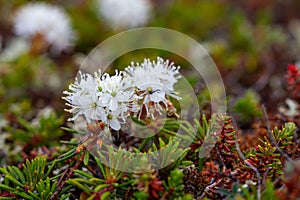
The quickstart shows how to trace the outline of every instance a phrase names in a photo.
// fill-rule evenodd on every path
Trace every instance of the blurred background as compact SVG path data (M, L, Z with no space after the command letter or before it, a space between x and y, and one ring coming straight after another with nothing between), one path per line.
M290 93L286 91L287 85L285 78L288 64L300 62L300 0L246 0L242 1L224 0L67 0L30 1L20 0L9 1L5 0L0 0L0 145L0 160L2 164L13 163L41 152L56 150L50 147L57 145L59 140L71 138L70 134L64 134L60 127L69 125L65 123L66 119L71 116L64 112L65 105L62 99L62 93L74 79L82 61L88 53L100 43L111 36L128 29L147 26L162 27L176 30L193 38L204 46L215 62L221 74L226 87L229 109L234 111L239 117L240 128L248 130L253 122L261 117L260 104L265 104L268 110L273 113L290 111L291 106L298 106L296 100L286 104L287 98L293 98ZM123 69L129 65L131 61L142 62L144 58L154 59L158 56L172 61L181 66L184 73L188 74L191 65L182 58L171 53L157 50L146 49L131 52L118 58L113 64L114 68ZM203 115L209 113L209 95L202 82L191 75L188 79L196 91Z

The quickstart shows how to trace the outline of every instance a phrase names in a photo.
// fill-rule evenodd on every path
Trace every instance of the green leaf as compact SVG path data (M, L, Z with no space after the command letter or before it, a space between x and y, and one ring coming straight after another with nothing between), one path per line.
M93 178L94 177L90 174L84 171L80 170L74 170L74 173L80 175L89 179Z
M82 183L83 183L87 185L95 185L95 183L94 183L89 180L82 178L75 178L71 179L79 182Z
M12 167L13 166L8 166L7 169L8 169L9 175L10 175L16 179L19 179L18 175L14 170Z
M144 191L139 191L134 193L134 197L138 200L141 200L148 199L149 195Z
M276 200L278 199L275 193L274 184L269 180L267 180L266 185L266 187L263 193L262 198L263 199L269 199Z
M74 148L70 150L64 154L60 156L59 157L59 158L49 163L50 164L52 164L54 162L60 162L68 159L69 158L70 158L76 155L77 154L76 149L76 148Z
M52 185L52 186L50 190L51 193L54 193L57 187L56 187L58 182L54 182ZM50 179L49 178L49 180L50 180Z
M85 135L86 135L86 132L80 132L76 130L65 127L61 127L61 129L69 132L74 134Z
M64 196L67 192L68 194L68 192L72 187L73 189L73 185L68 185L67 187L66 185L60 193L60 195ZM56 188L55 187L55 189L56 189Z
M100 184L102 185L99 185L95 188L95 192L98 192L105 188L109 187L111 185L107 184Z
M5 191L15 191L16 189L8 186L0 183L0 189L1 189Z
M13 197L0 197L0 200L15 200L17 198Z
M67 141L60 141L61 144L65 144L72 145L76 146L79 145L79 142Z
M23 192L21 192L15 191L14 194L18 195L28 200L34 200L34 198Z
M71 196L70 192L69 194L63 194L60 198L59 200L64 200L70 197Z
M14 166L12 166L12 168L18 176L23 184L27 183L26 182L25 178L23 174L20 170L20 169Z
M36 200L40 200L41 198L36 195L38 194L33 193L33 192L29 190L26 192L30 194L28 195L30 195Z
M66 182L75 186L76 186L84 191L89 194L91 193L90 189L77 181L73 179L70 179L66 181Z
M105 178L106 176L106 172L105 174L104 166L103 165L97 157L94 157L96 162L97 162L98 165L101 171L101 173L102 173Z
M94 200L96 195L97 194L95 194L91 195L91 196L86 199L88 200Z
M92 178L88 181L94 182L98 184L101 184L107 182L105 180L98 178Z
M6 175L5 178L9 180L13 183L18 186L22 187L25 186L16 179L10 175Z
M48 177L49 175L56 163L56 160L54 160L51 164L47 171L45 175L45 177ZM47 164L48 164L48 163L47 162Z
M36 188L38 192L38 193L42 193L44 189L44 185L43 182L40 181L36 186Z
M103 200L107 199L111 193L108 191L106 192L105 192L102 194L100 199Z
M6 168L2 167L4 168L0 168L0 172L7 175L8 173L9 175L9 173Z
M88 165L89 161L89 153L90 152L86 151L84 153L84 160L83 161L84 165Z
M50 192L51 190L50 182L50 178L48 176L46 179L46 188L45 188L47 192Z

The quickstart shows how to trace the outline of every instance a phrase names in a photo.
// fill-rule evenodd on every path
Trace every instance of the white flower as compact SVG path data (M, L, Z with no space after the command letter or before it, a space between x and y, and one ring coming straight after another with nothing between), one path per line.
M71 27L70 20L62 8L44 3L29 3L20 9L16 14L14 21L14 29L16 34L23 37L30 39L34 38L37 34L41 34L44 39L50 44L53 50L59 52L71 46L74 39L75 35Z
M89 74L84 74L79 71L80 79L79 81L76 77L74 84L69 85L69 91L63 91L67 96L62 98L67 101L66 105L72 108L65 111L67 111L73 114L73 117L68 120L70 121L74 121L81 115L83 115L89 124L92 120L100 120L108 126L115 130L119 130L121 127L121 123L124 123L128 115L128 111L127 107L130 95L133 92L130 92L130 87L126 83L126 79L124 79L121 73L116 72L116 75L110 77L108 74L105 74L100 77L100 71L93 76Z
M115 29L124 28L130 28L145 25L150 17L151 4L149 0L98 0L99 8L100 13L111 27Z
M8 44L5 49L4 48L0 55L0 61L2 61L7 62L12 61L21 56L25 54L30 48L30 44L27 40L20 38L13 38Z
M174 91L174 85L180 77L179 72L179 67L175 67L171 62L158 58L157 61L150 62L150 59L146 60L141 64L136 64L126 68L126 72L117 72L113 77L108 74L103 74L100 78L100 72L94 75L86 74L79 72L80 80L76 78L74 83L69 86L69 91L63 91L68 96L62 97L67 101L66 105L72 108L66 111L73 113L73 117L68 120L75 121L80 115L84 116L88 123L95 120L103 122L108 127L117 131L121 129L121 124L125 123L127 117L131 114L139 115L139 120L144 113L148 117L154 118L156 114L160 114L163 110L167 111L170 101L169 96L179 99L179 98Z
M62 98L67 101L67 105L71 107L71 109L67 110L68 112L73 113L73 117L68 120L73 121L80 115L84 115L85 119L89 122L93 120L97 120L106 121L106 117L107 115L99 99L98 92L98 86L97 82L99 78L96 73L94 78L89 74L83 74L80 72L80 82L76 77L75 83L70 85L68 89L72 92L64 91L64 94L69 95Z
M137 63L138 64L131 63L131 65L124 70L130 75L131 82L136 89L136 99L133 99L133 104L132 106L135 110L135 114L137 110L136 107L140 107L141 110L144 105L146 110L147 114L149 114L149 103L154 103L155 110L159 111L163 110L161 103L163 103L167 108L167 96L171 96L175 98L180 99L179 98L174 91L174 85L180 77L179 72L180 67L174 67L173 63L169 63L169 60L165 61L161 58L158 57L156 62L154 61L151 62L149 59L145 59L141 65ZM142 103L140 106L135 104L139 104L139 103L142 98Z
M121 123L124 123L125 119L124 122L121 117L120 119L120 116L122 112L121 110L116 110L114 111L109 111L107 116L107 120L106 122L108 126L117 131L121 129Z
M101 91L102 92L101 96L101 100L104 106L105 105L110 111L115 111L121 108L122 111L125 109L127 112L126 105L128 102L130 95L130 88L126 83L126 79L123 79L122 73L118 73L116 70L116 74L112 77L108 74L104 74L102 77L98 87ZM123 107L125 103L125 108L122 108Z
M128 108L127 108L132 88L127 83L127 79L124 79L124 74L117 71L113 77L108 74L102 75L101 79L98 84L98 91L102 105L106 107L106 111L107 115L106 122L108 126L115 130L120 130L121 126L121 123L124 123L126 118L128 115Z
M167 94L172 96L172 94L174 90L174 85L181 76L179 75L179 71L180 67L178 66L179 67L174 66L174 62L170 63L169 60L164 61L162 58L159 57L158 56L156 64L155 62L152 63L154 68L155 73L156 73L159 78L161 84L163 84L166 92L172 92L169 94ZM148 62L150 62L149 59Z

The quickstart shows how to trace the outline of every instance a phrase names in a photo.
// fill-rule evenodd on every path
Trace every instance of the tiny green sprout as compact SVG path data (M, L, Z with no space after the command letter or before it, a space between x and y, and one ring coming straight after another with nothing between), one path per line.
M242 96L243 97L238 98L234 105L233 110L233 112L239 117L237 118L240 124L245 127L248 127L255 118L258 118L262 116L262 113L260 107L260 97L255 91L249 90Z
M148 174L143 174L141 177L142 180L144 181L148 181L150 177L149 176Z
M100 92L104 91L103 90L101 86L98 86L98 91Z

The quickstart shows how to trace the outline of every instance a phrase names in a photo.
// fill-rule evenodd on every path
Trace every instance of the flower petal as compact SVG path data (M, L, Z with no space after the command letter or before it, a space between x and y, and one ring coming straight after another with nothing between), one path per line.
M117 119L113 119L109 121L109 126L113 129L117 131L121 129L121 127L120 123Z

